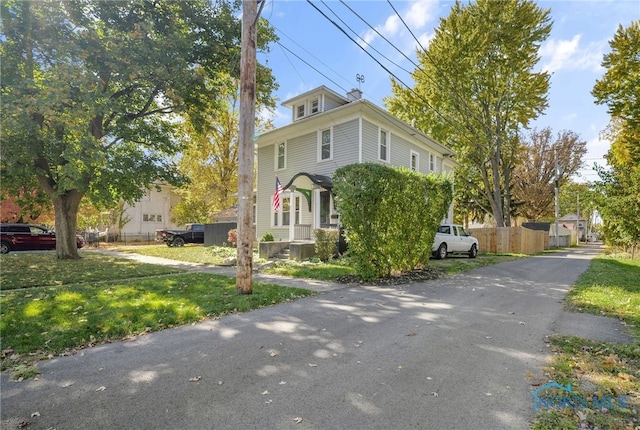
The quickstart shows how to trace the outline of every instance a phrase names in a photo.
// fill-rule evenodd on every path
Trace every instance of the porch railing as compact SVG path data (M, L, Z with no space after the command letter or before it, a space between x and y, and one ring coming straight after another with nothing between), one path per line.
M311 240L312 238L312 225L310 224L295 224L294 227L294 240Z

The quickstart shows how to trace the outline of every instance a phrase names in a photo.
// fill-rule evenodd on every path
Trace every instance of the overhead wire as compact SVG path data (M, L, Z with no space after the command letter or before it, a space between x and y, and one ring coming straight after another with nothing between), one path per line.
M382 68L416 96L430 109L437 115L458 130L459 126L447 118L436 109L425 99L411 87L399 78L383 64L362 46L355 41L344 29L328 16L310 0L306 0L308 4L309 4L348 38L359 47Z

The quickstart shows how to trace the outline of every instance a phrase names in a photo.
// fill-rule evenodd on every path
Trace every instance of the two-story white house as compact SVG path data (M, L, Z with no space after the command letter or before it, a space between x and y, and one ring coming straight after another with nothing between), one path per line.
M360 96L362 91L356 89L344 96L322 86L285 101L282 105L291 109L292 123L260 135L257 140L256 238L260 239L265 232L271 233L277 241L307 240L312 238L314 228L335 227L339 224L339 217L334 206L332 190L332 175L337 168L354 163L376 162L392 166L403 166L426 174L431 173L451 174L457 163L452 159L454 152ZM273 200L277 177L283 189L278 210L274 210ZM451 207L446 221L452 222L453 214Z

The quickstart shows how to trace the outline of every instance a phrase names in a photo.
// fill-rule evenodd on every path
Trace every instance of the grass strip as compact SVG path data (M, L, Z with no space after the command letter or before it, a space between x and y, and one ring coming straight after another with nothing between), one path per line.
M106 281L116 279L129 279L183 272L182 270L169 267L150 264L144 264L127 259L98 253L91 251L81 251L82 258L75 260L58 260L52 252L37 253L12 253L0 256L0 290L20 289L45 286L55 286L82 283Z
M545 371L545 376L565 387L570 383L572 392L568 399L581 399L576 403L564 403L564 407L548 408L536 413L532 426L535 430L548 430L576 428L591 429L637 429L640 410L640 324L640 261L612 256L598 256L592 260L589 268L579 279L566 298L566 307L573 311L582 311L618 318L625 322L637 340L631 344L602 343L570 336L556 336L551 338L553 357ZM558 399L567 399L567 392L552 392L548 395L556 395Z
M11 367L24 359L26 354L39 359L72 352L78 349L131 336L172 327L235 312L242 312L315 294L311 291L255 282L252 295L239 295L236 291L235 278L218 275L198 273L185 274L107 282L96 285L91 283L41 288L6 291L0 296L2 345L2 368Z

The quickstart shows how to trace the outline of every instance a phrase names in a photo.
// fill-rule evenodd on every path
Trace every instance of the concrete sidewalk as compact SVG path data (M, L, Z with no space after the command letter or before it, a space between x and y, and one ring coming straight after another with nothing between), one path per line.
M576 249L504 263L429 282L392 287L357 286L334 289L330 284L318 283L319 294L296 301L87 349L73 356L57 358L39 364L42 374L39 379L15 383L2 374L2 428L15 428L21 422L29 422L28 429L292 429L527 429L534 410L529 374L539 375L550 351L544 337L562 330L591 331L592 320L563 325L567 314L562 309L561 299L599 250L593 246ZM621 324L613 319L604 340L628 339ZM307 281L295 280L296 286L305 287Z

